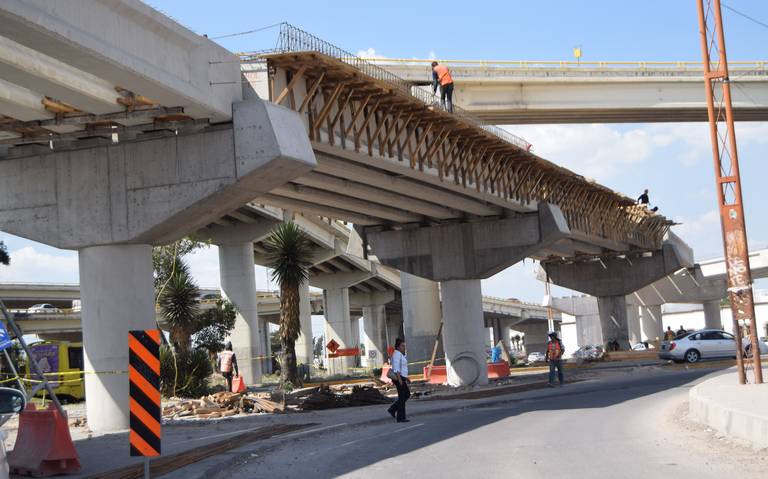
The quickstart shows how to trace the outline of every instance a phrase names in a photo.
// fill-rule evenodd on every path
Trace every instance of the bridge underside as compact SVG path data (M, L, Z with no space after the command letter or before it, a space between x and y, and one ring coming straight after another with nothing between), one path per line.
M595 123L650 123L673 122L704 122L708 121L706 108L580 108L546 109L524 108L500 108L468 105L467 109L480 119L492 124L572 124ZM768 121L768 107L757 107L751 108L734 108L734 117L736 121Z

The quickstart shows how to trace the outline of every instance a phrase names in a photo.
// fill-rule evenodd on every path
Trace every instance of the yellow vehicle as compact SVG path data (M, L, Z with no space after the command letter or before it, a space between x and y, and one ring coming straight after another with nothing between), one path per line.
M31 360L35 360L41 368L58 398L64 402L84 400L85 396L83 373L83 347L81 342L55 341L45 341L34 343L29 346L32 356ZM30 373L29 364L25 368L27 377L31 377ZM43 389L36 396L42 396L46 393Z

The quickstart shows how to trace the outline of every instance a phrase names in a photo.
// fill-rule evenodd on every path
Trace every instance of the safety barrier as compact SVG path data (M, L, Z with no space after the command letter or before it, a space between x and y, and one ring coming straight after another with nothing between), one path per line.
M34 476L46 476L62 474L71 474L79 472L81 468L78 455L72 442L66 417L62 416L54 404L50 404L48 409L39 410L31 402L19 416L19 429L14 449L8 455L8 461L12 473Z

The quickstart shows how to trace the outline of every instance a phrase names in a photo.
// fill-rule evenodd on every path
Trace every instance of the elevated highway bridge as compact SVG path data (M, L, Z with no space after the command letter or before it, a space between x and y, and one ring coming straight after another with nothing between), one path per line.
M698 62L632 62L516 61L440 60L450 67L455 83L454 103L486 122L494 124L609 123L707 122L702 63ZM764 61L729 61L735 119L739 121L768 121L768 62ZM370 62L390 71L412 84L414 88L426 89L431 82L431 60L371 58Z

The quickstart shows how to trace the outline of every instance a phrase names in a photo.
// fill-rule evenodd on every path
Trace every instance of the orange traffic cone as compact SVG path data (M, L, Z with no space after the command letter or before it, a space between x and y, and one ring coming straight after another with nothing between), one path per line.
M8 458L11 472L16 474L39 477L61 474L78 473L81 468L78 456L71 438L66 418L62 416L52 403L47 410L38 410L31 402L20 415L18 433L14 449L9 453Z

